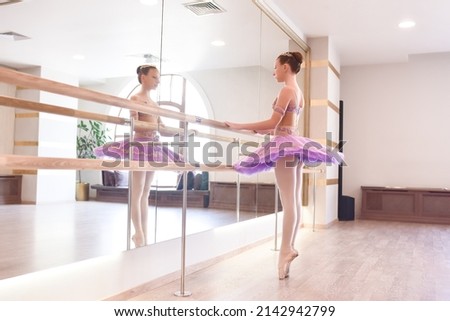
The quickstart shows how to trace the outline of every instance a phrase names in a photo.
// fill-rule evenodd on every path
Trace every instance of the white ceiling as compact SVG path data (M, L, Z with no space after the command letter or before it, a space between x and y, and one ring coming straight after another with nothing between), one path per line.
M308 37L329 36L339 53L342 65L377 64L407 61L408 55L441 52L450 52L450 0L268 0L281 9L291 21ZM413 19L417 24L413 29L403 30L398 27L398 23L406 19Z
M161 1L154 7L144 6L137 0L26 0L20 3L0 7L0 32L14 31L31 38L18 41L0 37L0 64L17 68L28 66L45 66L77 75L85 81L126 75L145 59L140 56L146 53L159 54L161 33L164 33L163 57L179 68L186 70L198 68L216 68L221 66L254 65L254 52L262 47L266 51L277 50L279 42L285 42L284 35L272 30L270 44L262 45L259 39L260 33L259 29L260 17L251 0L214 0L228 11L223 14L199 17L184 8L181 4L192 0L165 0L164 30L160 30L161 14ZM329 36L339 54L342 65L387 63L407 60L408 55L435 52L450 52L450 0L265 0L307 37ZM414 19L417 24L415 28L401 31L396 25L405 18ZM209 42L218 38L225 40L227 45L221 48L211 47ZM76 54L83 54L87 59L78 62L71 57Z

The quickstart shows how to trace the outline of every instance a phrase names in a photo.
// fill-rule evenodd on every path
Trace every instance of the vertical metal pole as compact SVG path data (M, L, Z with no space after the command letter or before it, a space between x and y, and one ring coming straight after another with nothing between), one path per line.
M239 222L240 220L240 175L238 172L237 177L237 181L236 198L236 221Z
M158 209L158 183L159 185L158 178L156 180L155 200L154 205L155 209L154 211L155 215L154 222L154 243L158 242L157 241L157 227ZM156 172L155 175L157 176ZM150 193L151 195L151 192Z
M315 231L315 227L316 211L316 173L314 170L313 177L313 232Z
M133 178L133 171L130 170L128 173L128 207L127 228L127 243L126 241L127 250L131 250L131 218L132 214L131 211L132 205L131 198L132 194ZM130 159L132 160L132 143L134 139L134 120L132 117L130 120L130 127L129 144L128 149L129 147L129 152L128 154ZM125 162L126 161L124 156L123 162L124 161ZM124 154L125 156L125 151L124 150Z
M239 222L240 220L240 175L241 174L237 173L236 199L236 221ZM238 140L238 151L240 151L240 140ZM240 154L237 155L240 156Z
M183 297L189 296L193 293L185 290L185 270L186 248L186 223L187 201L187 184L188 186L187 177L187 171L183 171L183 192L182 215L182 224L181 247L181 269L180 290L174 293L176 296ZM188 124L186 121L184 128L184 136L183 138L185 146L184 160L187 163L189 159L187 141L188 128Z
M279 195L278 188L277 184L275 184L275 228L274 247L273 251L278 251L278 215L279 211L278 206L279 201L278 200Z

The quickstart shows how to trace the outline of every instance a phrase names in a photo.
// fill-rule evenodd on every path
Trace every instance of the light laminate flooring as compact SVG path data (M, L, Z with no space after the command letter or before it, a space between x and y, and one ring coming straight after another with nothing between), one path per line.
M128 206L124 204L90 201L86 202L75 202L69 202L34 205L0 205L0 279L8 278L100 256L113 254L126 250L127 246L127 228ZM198 208L187 208L187 215L186 234L192 234L255 217L255 213L241 212L239 217L232 211ZM149 244L176 238L181 236L181 209L177 207L158 207L149 206Z
M128 298L130 300L214 300L263 300L334 300L396 300L450 300L450 225L438 225L357 220L348 222L338 222L327 229L313 231L308 228L300 228L297 245L300 255L291 265L290 278L278 281L276 268L278 252L272 250L274 246L273 240L186 276L184 290L193 292L190 297L174 297L173 292L180 290L180 281L175 281Z

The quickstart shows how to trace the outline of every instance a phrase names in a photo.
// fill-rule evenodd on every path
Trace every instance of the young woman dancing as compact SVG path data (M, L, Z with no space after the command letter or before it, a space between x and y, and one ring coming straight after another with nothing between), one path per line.
M303 58L300 52L287 52L278 56L276 60L273 75L277 82L284 83L272 106L273 111L270 118L262 121L251 123L240 123L224 122L232 129L249 130L262 134L273 134L271 140L235 164L233 169L244 174L252 174L275 168L275 175L280 194L284 214L282 228L282 236L278 264L278 274L280 280L288 277L291 262L298 256L298 252L294 247L295 240L301 217L301 205L302 170L305 164L324 162L331 163L339 163L343 155L335 155L318 143L305 137L297 135L297 126L300 113L304 105L304 98L296 79L296 74L300 71Z
M163 145L153 144L154 142L158 142L160 135L158 131L147 129L134 129L134 139L132 143L132 155L129 154L130 144L130 140L125 140L118 142L109 143L103 146L97 148L93 151L97 157L112 157L116 159L122 159L127 158L143 162L147 161L152 162L168 162L172 161L181 162L181 156L173 152ZM132 237L135 247L140 247L147 244L147 240L149 195L154 175L154 171L132 171L132 178L131 209L131 218L135 233ZM149 65L142 65L137 68L137 74L139 83L141 84L138 92L130 97L130 100L143 103L153 107L160 107L150 97L150 91L156 89L160 81L160 75L158 70L155 66ZM159 116L153 115L149 113L130 111L130 117L136 120L143 121L153 124L159 124L163 128Z

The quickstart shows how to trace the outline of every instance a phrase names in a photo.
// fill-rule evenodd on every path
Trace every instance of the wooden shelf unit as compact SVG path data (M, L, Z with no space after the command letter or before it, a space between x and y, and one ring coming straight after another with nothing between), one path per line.
M111 187L97 184L90 187L97 191L96 200L105 202L128 203L128 187ZM183 190L151 190L149 197L149 204L152 205L158 204L158 206L182 206L183 196ZM187 190L187 205L190 207L200 207L207 208L209 205L209 196L210 192L206 190Z
M208 207L216 209L236 210L237 197L237 184L225 182L210 182L210 190L188 190L188 207ZM275 213L275 184L264 184L240 183L240 210L264 214ZM95 200L100 201L126 203L128 200L128 187L112 187L100 185L94 185L90 187L96 190L97 195ZM158 201L158 205L163 206L182 206L182 190L159 190L157 194ZM155 205L156 192L153 189L150 193L149 204ZM282 212L282 207L280 197L278 200L278 210Z
M0 204L21 204L22 177L21 175L0 175Z
M384 187L362 186L362 201L361 218L366 219L427 223L441 223L450 224L450 190L446 189L432 188L410 188Z
M240 210L245 211L254 211L260 213L267 214L275 212L275 184L266 184L240 183ZM237 197L237 183L221 182L210 182L210 189L211 193L210 198L210 208L233 210L236 209ZM278 198L278 210L281 211L282 207L280 198Z

